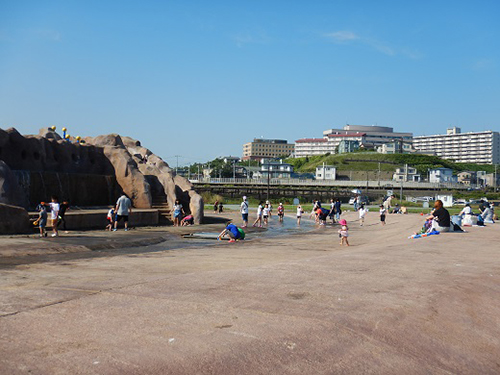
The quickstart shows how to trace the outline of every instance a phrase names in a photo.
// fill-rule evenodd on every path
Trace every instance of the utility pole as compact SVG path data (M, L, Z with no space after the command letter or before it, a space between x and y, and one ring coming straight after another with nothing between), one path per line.
M497 164L495 164L494 180L494 192L498 191L497 190Z
M267 182L267 199L269 202L270 188L270 168L269 159L267 159L267 164L268 166L267 171L268 169Z
M380 189L380 182L381 168L381 164L382 163L378 162L378 186Z

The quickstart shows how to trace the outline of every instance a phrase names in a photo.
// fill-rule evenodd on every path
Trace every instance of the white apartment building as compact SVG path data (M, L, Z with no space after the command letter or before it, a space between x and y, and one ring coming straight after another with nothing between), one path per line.
M295 158L318 155L323 155L327 153L335 154L335 146L325 138L303 138L295 141Z
M316 167L315 179L319 180L336 180L336 168L335 166L327 165L323 164L323 165Z
M408 167L408 165L404 165L406 166L402 168L397 168L395 173L393 175L393 180L396 181L400 181L409 182L407 181L417 182L421 181L421 176L418 172L416 168L412 167Z
M460 128L454 127L447 130L447 134L441 135L419 136L414 137L413 144L414 148L422 152L435 152L436 155L445 159L450 159L456 162L466 163L489 164L496 164L500 163L500 133L492 131L470 132L462 133Z
M453 176L453 170L448 168L437 168L429 170L429 182L434 183L453 182L457 182L457 180L456 176Z

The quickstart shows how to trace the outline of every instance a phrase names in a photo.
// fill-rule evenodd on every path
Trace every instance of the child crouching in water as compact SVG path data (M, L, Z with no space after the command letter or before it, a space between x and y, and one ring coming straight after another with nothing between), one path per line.
M348 246L349 246L348 237L348 228L347 223L345 219L341 219L339 222L340 226L341 224L341 230L340 228L338 232L339 234L340 239L341 237L340 244L341 245L345 244L344 243Z
M238 240L244 240L245 236L245 235L244 231L240 228L239 228L230 221L226 223L226 228L219 234L218 238L219 242L223 237L228 236L230 237L229 242L235 242Z

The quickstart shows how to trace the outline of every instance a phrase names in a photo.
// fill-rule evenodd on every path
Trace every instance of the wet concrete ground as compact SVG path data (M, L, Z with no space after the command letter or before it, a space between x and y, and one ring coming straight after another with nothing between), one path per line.
M219 243L209 246L169 249L158 243L147 250L102 257L24 264L0 270L0 372L7 374L312 374L496 374L500 372L500 261L498 255L499 227L473 228L462 234L445 234L417 240L408 240L407 236L421 225L421 217L414 215L389 215L386 227L380 227L377 215L369 215L364 227L359 227L348 212L346 216L351 227L350 247L340 247L335 227L327 227L293 236L273 236L235 244Z

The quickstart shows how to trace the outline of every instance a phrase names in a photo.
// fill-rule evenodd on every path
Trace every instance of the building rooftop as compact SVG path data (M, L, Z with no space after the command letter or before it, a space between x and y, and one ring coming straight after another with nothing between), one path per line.
M315 142L328 142L328 140L324 138L304 138L294 141L297 143Z
M454 133L442 134L426 135L414 136L414 138L418 138L435 137L451 137L464 136L476 134L496 133L498 133L498 132L490 130L486 130L484 131L475 131L463 133Z
M354 132L352 133L346 133L332 134L328 134L329 139L330 138L339 137L357 137L366 136L366 133L358 132Z
M254 138L253 142L258 143L266 143L283 144L288 144L287 140L273 139L272 139Z

